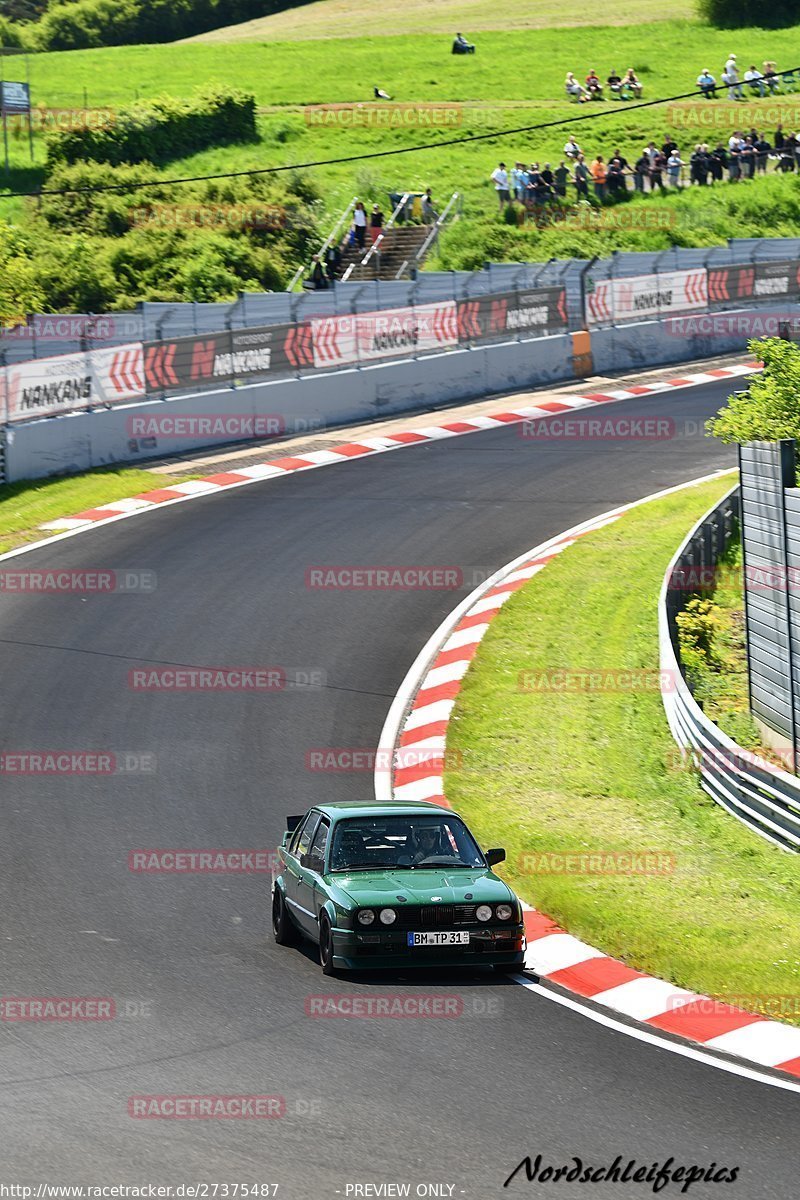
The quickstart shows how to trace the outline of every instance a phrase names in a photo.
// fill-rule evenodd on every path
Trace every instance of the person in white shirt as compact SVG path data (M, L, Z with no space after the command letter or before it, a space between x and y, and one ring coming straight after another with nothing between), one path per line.
M498 166L491 174L491 178L494 182L499 204L500 210L510 201L509 182L508 174L504 163L500 162Z
M564 146L563 152L568 158L576 160L582 152L581 148L572 135Z
M588 91L575 79L573 71L566 74L565 87L568 95L577 97L578 102L584 102L590 99Z
M735 54L731 54L726 62L724 71L722 81L728 88L729 100L744 99L742 86L739 80L737 63Z
M750 85L752 89L757 89L760 96L763 97L766 93L766 88L763 75L754 65L751 65L744 75L744 82Z

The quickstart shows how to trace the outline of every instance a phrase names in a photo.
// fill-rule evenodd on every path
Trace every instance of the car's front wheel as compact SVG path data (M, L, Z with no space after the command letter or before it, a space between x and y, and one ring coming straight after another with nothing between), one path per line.
M319 950L322 973L327 976L332 976L336 974L333 962L334 955L333 936L329 918L324 912L320 914L319 927Z
M279 945L292 945L296 943L296 931L288 912L283 894L279 887L275 887L273 891L272 908L272 925L274 940Z

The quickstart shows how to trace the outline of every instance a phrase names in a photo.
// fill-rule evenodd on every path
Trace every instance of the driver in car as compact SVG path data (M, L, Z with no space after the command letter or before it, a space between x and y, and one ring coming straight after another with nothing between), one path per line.
M415 865L430 857L440 856L443 852L441 842L440 831L437 827L430 825L425 825L412 828L410 841L412 851L411 864Z
M337 839L332 858L331 869L342 869L358 864L363 866L367 856L363 837L358 831L344 829Z

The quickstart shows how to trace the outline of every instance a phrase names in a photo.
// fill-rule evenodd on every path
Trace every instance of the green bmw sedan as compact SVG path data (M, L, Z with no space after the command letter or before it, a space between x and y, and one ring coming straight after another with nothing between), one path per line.
M279 851L272 896L272 924L276 943L288 946L301 935L318 944L323 974L332 975L339 971L404 967L489 966L505 971L522 969L525 945L521 905L513 891L490 869L506 857L503 849L482 852L465 823L451 810L428 802L404 803L349 802L317 805L301 817L290 817Z

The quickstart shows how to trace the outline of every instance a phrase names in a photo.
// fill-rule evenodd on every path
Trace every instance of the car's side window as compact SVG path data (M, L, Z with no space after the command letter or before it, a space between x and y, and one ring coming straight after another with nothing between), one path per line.
M326 847L330 829L329 823L323 818L320 822L307 857L305 865L310 869L319 873L323 872Z
M308 815L305 820L298 829L290 847L290 853L294 856L299 858L306 853L310 844L314 831L319 820L320 814L312 811Z

